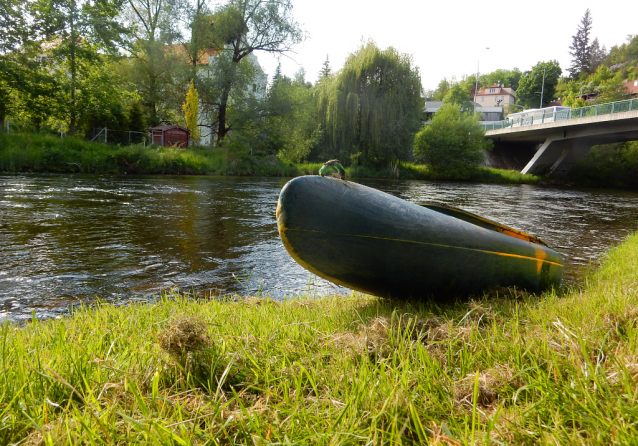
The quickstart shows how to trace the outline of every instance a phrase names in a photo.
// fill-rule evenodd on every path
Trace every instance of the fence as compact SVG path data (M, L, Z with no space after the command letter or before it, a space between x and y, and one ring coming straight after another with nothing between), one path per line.
M556 111L548 113L542 109L534 112L530 112L528 116L489 123L483 123L482 125L485 131L538 124L549 122L559 121L624 112L629 111L638 110L638 99L631 99L626 100L589 106L566 110Z
M147 132L109 129L105 127L101 128L92 128L89 134L85 135L86 139L92 142L101 142L107 144L113 144L128 145L141 143L145 146L150 143L150 134ZM0 121L0 132L13 133L17 132L21 133L34 131L31 125L23 122L14 118L5 118L4 126ZM60 131L55 133L62 138L66 137L63 127L60 125ZM52 129L48 129L47 133L53 133Z

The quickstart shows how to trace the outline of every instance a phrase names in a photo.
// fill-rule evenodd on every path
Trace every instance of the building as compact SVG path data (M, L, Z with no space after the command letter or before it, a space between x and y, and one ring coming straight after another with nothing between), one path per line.
M158 146L165 147L169 147L176 146L182 148L188 148L190 132L189 130L178 125L165 125L151 128L148 130L151 134L151 143Z
M482 114L481 122L488 122L504 120L504 111L502 106L496 106L492 107L488 106L482 106L474 102L472 102L475 112ZM430 122L435 112L443 105L443 101L438 101L426 100L426 104L424 112L425 120L426 124Z
M634 98L638 97L638 80L633 80L625 83L624 86L626 89L628 94L630 94L632 98Z
M493 85L485 89L479 91L476 95L475 102L479 104L482 107L503 107L516 102L516 92L511 88L504 87L503 84L493 84Z

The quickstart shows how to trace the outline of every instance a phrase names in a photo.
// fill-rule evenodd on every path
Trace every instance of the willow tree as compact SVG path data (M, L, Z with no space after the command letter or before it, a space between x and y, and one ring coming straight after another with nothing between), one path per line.
M317 95L324 137L319 156L323 158L338 158L347 164L358 160L366 164L384 165L395 160L406 160L411 152L413 139L420 126L423 103L419 70L413 64L411 56L399 53L392 47L382 51L373 42L369 42L349 56L342 70L318 84Z

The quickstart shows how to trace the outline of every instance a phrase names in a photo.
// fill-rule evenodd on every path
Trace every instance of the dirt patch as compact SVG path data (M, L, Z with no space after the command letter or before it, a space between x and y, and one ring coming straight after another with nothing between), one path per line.
M523 384L521 377L516 374L513 368L509 365L499 365L478 374L478 381L477 404L483 407L489 407L503 396L510 394L512 390L520 388ZM456 403L467 407L472 407L476 380L476 374L472 373L463 378L455 383L453 393L454 399Z
M158 342L161 348L174 357L180 357L190 352L198 351L211 346L212 341L206 330L209 324L197 316L191 315L180 315L169 322L165 330L158 334Z

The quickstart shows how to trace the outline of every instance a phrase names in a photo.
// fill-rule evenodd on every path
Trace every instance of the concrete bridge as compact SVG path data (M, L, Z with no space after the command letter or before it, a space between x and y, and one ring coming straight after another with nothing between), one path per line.
M581 158L595 145L638 140L638 99L631 100L561 111L548 109L533 111L521 120L509 120L483 124L486 130L485 137L494 141L494 151L487 155L491 165L519 170L523 173L540 174L555 177L566 175Z

